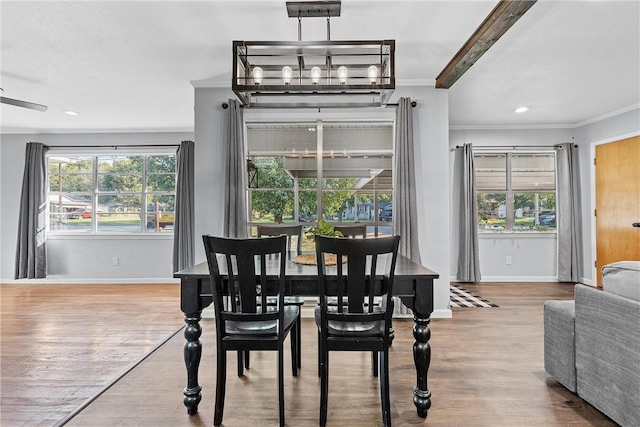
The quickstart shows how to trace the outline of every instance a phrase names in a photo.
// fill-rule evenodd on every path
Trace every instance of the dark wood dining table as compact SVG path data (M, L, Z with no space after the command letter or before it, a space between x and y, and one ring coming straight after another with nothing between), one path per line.
M429 322L433 307L433 294L434 280L440 276L427 268L399 254L396 268L393 295L399 297L403 304L413 311L413 335L415 339L413 347L413 355L417 376L416 384L413 389L413 401L417 409L417 415L425 419L431 404L431 393L428 388L427 378L431 355ZM184 348L184 356L187 373L187 384L184 390L184 404L189 415L196 414L202 397L202 388L198 381L198 373L203 344L200 340L202 329L200 323L202 310L212 303L212 294L208 266L205 261L192 267L176 272L173 276L180 279L181 292L180 300L186 323L184 334L186 341ZM318 296L317 269L316 265L304 265L295 263L289 260L286 266L287 290L291 295L306 296ZM277 275L277 264L274 260L272 267L268 267L268 276L274 279Z

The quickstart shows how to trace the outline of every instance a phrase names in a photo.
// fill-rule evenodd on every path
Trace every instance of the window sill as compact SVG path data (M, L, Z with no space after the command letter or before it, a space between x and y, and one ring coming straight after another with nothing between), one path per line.
M173 233L167 234L154 234L150 233L146 234L128 234L106 233L95 234L87 233L55 233L57 234L50 233L46 235L48 240L141 240L173 240Z
M479 239L512 239L516 238L533 239L548 239L557 237L557 231L540 231L530 232L522 231L518 232L508 231L490 231L486 232L478 232Z

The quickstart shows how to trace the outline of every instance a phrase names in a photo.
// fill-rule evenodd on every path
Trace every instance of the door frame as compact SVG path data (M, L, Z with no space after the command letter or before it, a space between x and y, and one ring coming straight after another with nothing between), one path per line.
M591 232L591 251L589 265L592 271L592 283L589 284L596 287L598 282L598 277L600 273L597 269L595 265L597 251L596 226L596 218L594 214L596 203L596 167L594 163L596 152L596 146L601 145L639 136L640 136L640 132L634 132L625 134L592 142L590 144L590 159L589 163L590 167L590 212L589 212Z

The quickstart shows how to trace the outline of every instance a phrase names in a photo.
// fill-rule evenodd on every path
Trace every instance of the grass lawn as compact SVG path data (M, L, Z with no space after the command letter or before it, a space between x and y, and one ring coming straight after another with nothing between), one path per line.
M104 214L99 214L98 222L101 227L108 226L141 226L141 219L139 214L128 214L106 213ZM92 218L79 218L77 219L69 219L67 224L70 225L91 227Z

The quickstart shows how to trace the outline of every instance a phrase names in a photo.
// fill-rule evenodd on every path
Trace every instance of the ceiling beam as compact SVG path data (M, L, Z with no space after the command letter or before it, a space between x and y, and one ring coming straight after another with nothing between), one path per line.
M536 2L536 0L529 1L513 0L501 0L466 42L437 77L435 87L448 89L504 34L513 26L518 19L524 15Z

